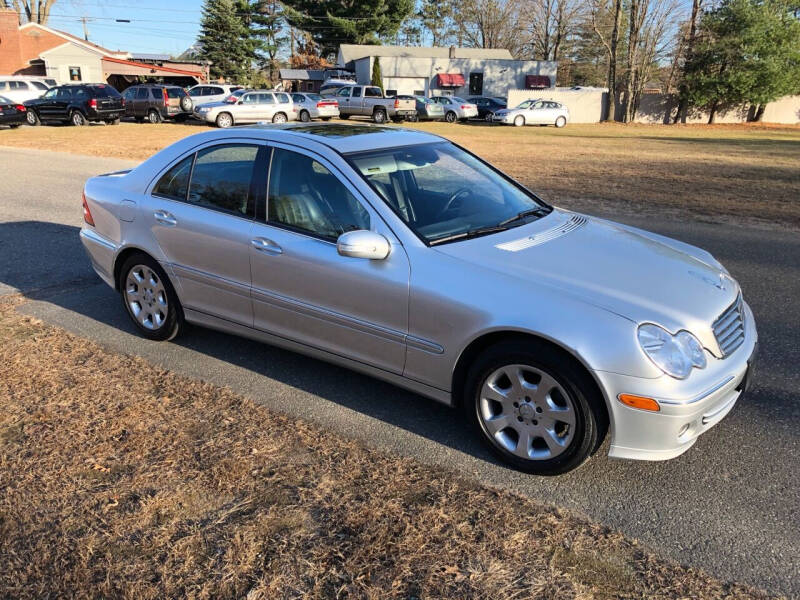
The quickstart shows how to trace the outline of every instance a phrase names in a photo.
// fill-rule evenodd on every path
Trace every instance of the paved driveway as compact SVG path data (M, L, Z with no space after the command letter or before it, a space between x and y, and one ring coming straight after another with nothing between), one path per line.
M598 456L579 471L557 478L528 477L496 463L464 430L456 413L405 391L311 359L227 335L195 328L174 343L156 344L135 336L117 296L92 274L76 236L81 222L80 193L82 183L90 174L126 167L126 163L35 151L0 149L0 289L17 288L37 299L24 310L113 348L145 357L172 370L228 386L275 409L306 418L387 451L403 454L473 476L488 484L509 488L535 499L574 509L640 540L663 555L706 569L719 577L745 581L774 591L800 596L800 394L800 234L794 232L675 220L638 220L635 215L621 215L618 219L709 248L740 281L757 317L761 339L761 354L754 389L719 426L700 438L692 450L675 460L659 463L620 461Z

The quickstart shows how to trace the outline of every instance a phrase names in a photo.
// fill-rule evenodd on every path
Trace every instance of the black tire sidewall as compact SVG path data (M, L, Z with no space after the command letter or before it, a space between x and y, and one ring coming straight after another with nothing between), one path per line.
M298 119L302 122L307 122L311 121L310 114L307 110L303 110L300 114L300 119Z
M461 402L462 411L468 423L489 450L503 461L524 472L541 475L557 475L575 469L588 459L600 444L605 433L605 407L597 405L603 402L586 379L586 375L571 361L534 342L508 342L491 347L479 356L468 373ZM525 460L495 445L488 437L478 413L480 391L486 378L497 369L508 364L526 364L545 371L555 378L569 395L576 413L576 426L570 446L561 454L549 460Z
M380 110L376 110L373 115L373 121L377 124L381 124L385 123L386 119L386 115L384 111Z
M169 278L157 261L144 254L134 254L124 262L120 271L119 289L123 304L127 313L139 332L145 337L151 340L162 341L170 340L177 336L184 322L182 308ZM125 285L129 272L135 265L145 265L158 274L164 285L168 298L168 312L166 322L158 330L151 330L144 327L140 324L132 313L125 296Z
M457 121L457 116L454 112L450 111L445 115L445 120L449 123L453 123Z
M28 114L26 117L26 122L27 122L29 126L36 126L40 125L41 122L39 117L35 110L28 109ZM28 115L31 115L33 116L33 122L31 122L28 118Z

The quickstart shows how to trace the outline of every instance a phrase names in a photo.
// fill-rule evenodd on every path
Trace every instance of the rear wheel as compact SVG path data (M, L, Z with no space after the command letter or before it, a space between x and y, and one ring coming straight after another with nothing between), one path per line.
M514 118L513 123L515 126L520 127L525 125L525 119L522 115L518 115L518 116Z
M78 110L74 110L70 116L70 123L75 126L85 126L87 123L86 117Z
M566 118L563 116L561 116L556 119L555 123L555 127L560 128L564 127L566 124Z
M16 124L11 124L8 126L12 129L16 129L22 124L18 123L14 123Z
M28 125L33 126L37 126L41 124L38 114L34 110L28 109L26 116L26 121Z
M454 111L448 111L445 116L445 120L449 123L453 123L457 121L458 117Z
M311 120L309 112L306 110L302 110L299 116L299 120L303 122L308 122Z
M608 427L604 403L589 378L572 359L535 340L502 343L489 348L475 361L467 377L462 404L467 420L492 452L504 461L525 472L543 475L553 475L570 471L584 462L600 445Z
M152 124L158 124L162 122L162 116L156 109L152 109L148 111L147 120Z
M173 288L164 271L156 261L144 254L135 254L126 261L121 270L120 288L124 305L132 321L143 336L149 339L160 341L172 339L177 336L183 324L183 312Z
M494 118L494 114L492 111L488 111L485 116L485 121L488 122L492 122Z
M233 118L231 114L226 112L223 112L218 115L216 119L216 123L217 127L221 128L225 128L229 127L233 125Z
M348 119L350 115L344 114L340 114L339 117L342 120L346 120Z
M274 123L286 123L287 121L287 117L284 113L280 112L274 115L272 119L273 124Z
M376 109L373 114L373 122L377 124L382 124L386 121L387 117L386 112L381 109Z
M321 117L321 120L326 122L329 121L330 121L331 117Z

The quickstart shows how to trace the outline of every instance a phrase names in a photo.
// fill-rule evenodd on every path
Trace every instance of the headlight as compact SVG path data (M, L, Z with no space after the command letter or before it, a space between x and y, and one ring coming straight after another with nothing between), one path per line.
M682 330L673 335L662 327L652 324L642 324L638 330L638 341L645 354L665 373L677 379L685 379L691 372L692 368L705 368L707 364L704 349L698 340L688 331Z
M210 111L210 109L205 107L199 107L195 110L198 112L204 113Z

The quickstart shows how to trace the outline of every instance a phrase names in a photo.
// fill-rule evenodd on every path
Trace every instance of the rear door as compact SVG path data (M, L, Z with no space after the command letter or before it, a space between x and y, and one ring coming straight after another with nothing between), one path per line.
M142 87L137 88L136 95L134 102L134 115L137 117L142 118L146 116L150 102L150 95L149 88L142 86Z
M124 90L122 96L125 102L125 110L124 114L129 117L134 116L134 104L136 92L136 88L131 87Z
M249 260L250 236L256 205L264 195L266 166L266 146L250 141L230 140L223 144L213 142L176 162L157 178L143 201L143 218L166 258L167 266L178 283L179 296L185 309L212 315L252 327L252 306L250 296L250 269Z
M69 117L68 111L76 90L75 86L66 86L59 88L55 100L49 107L52 112L52 118L63 120L67 120Z
M336 98L339 104L340 113L347 115L355 114L351 105L351 94L353 87L348 86L340 88L336 94Z

